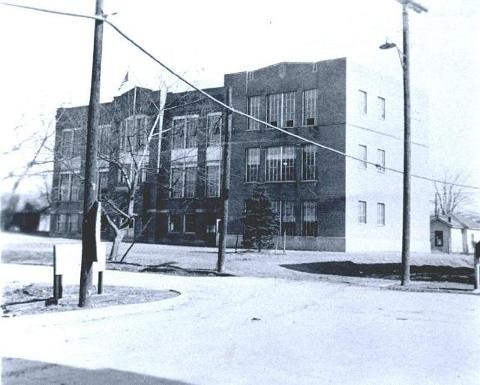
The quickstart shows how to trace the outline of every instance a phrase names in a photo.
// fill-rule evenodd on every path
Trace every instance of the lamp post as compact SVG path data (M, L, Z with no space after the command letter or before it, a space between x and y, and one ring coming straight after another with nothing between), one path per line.
M428 11L425 7L411 0L395 0L402 4L403 34L403 52L399 49L395 43L387 42L378 47L384 49L396 48L400 59L403 72L404 113L404 150L403 189L403 203L402 238L402 266L401 285L404 286L410 284L410 239L411 183L411 123L410 98L410 83L409 60L409 26L408 9L410 8L419 13Z

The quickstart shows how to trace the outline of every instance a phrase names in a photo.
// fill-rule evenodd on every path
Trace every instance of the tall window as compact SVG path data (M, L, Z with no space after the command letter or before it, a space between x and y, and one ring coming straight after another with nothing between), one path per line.
M98 174L99 181L98 184L98 196L101 197L108 191L108 183L109 171L107 170L100 170Z
M146 142L147 134L146 132L148 128L147 126L148 118L142 115L140 116L131 116L125 119L121 122L120 131L119 145L120 151L125 151L129 152L133 151L137 151L145 146ZM109 130L109 125L104 127L107 127L108 132Z
M377 203L377 225L384 226L385 224L385 204L383 203Z
M58 214L57 217L56 227L56 231L59 233L63 233L67 232L67 215L65 214Z
M286 146L282 147L273 147L267 148L266 159L266 176L265 180L268 182L279 181L290 181L295 180L295 164L296 156L295 147L291 146Z
M295 201L282 201L282 214L281 231L282 235L286 233L286 235L296 235L296 226L295 205Z
M316 180L316 146L312 145L307 145L303 147L302 154L302 180Z
M222 117L222 113L212 113L207 115L207 146L216 146L220 145L221 141Z
M358 159L360 159L359 164L359 168L366 169L367 167L367 146L359 144L358 147Z
M59 198L60 201L69 201L70 199L71 176L71 174L64 173L66 174L64 174L60 174Z
M386 109L385 98L379 97L377 98L378 114L378 118L381 120L385 120L386 113Z
M83 150L84 152L83 142L86 134L84 130L80 128L78 128L73 131L73 147L72 154L73 152L73 157L80 156L82 152Z
M385 150L379 149L377 149L377 171L381 173L384 173L385 171L385 158L386 160L385 154Z
M316 121L317 110L317 89L310 89L312 90L307 90L303 92L303 97L302 101L303 107L303 125L315 125Z
M69 232L76 233L79 231L79 215L77 214L70 214L69 217L69 221L68 228Z
M183 197L184 179L184 172L183 168L179 167L172 167L171 170L171 197L174 198L179 198Z
M196 178L196 174L197 168L191 165L186 164L186 165L173 166L171 169L171 198L190 198L195 196Z
M314 201L304 201L302 205L302 235L307 236L317 236L317 223L316 202Z
M61 146L61 156L65 158L71 158L73 154L73 142L74 134L73 130L67 129L62 131Z
M207 196L210 197L219 197L220 195L220 166L221 165L218 164L214 165L208 165L207 168Z
M195 233L195 214L193 213L189 213L184 215L184 221L185 223L184 228L184 232L187 233Z
M182 232L182 216L179 214L170 214L169 217L169 223L168 228L169 232L179 233Z
M185 189L184 196L187 197L194 197L195 195L196 180L197 168L195 167L187 167L185 170Z
M283 119L282 126L287 127L294 127L295 125L295 102L296 98L295 97L296 93L294 92L283 93Z
M257 182L259 179L260 157L260 148L248 148L246 151L246 182Z
M249 115L250 115L258 119L262 119L261 112L261 96L254 96L249 98L248 105L248 109ZM248 129L251 130L259 130L260 128L260 123L256 121L249 119L248 122Z
M108 125L102 125L100 126L99 127L99 133L100 133L99 137L98 148L101 153L106 154L107 154L109 149L110 135L110 126Z
M175 117L173 120L173 127L171 137L171 145L172 149L191 148L196 146L196 140L198 121L198 116L184 116L182 117Z
M359 90L358 95L358 102L359 112L362 114L366 115L367 113L367 92L362 90Z
M366 201L358 201L358 222L364 224L368 223L367 222L367 205Z
M282 112L282 94L272 94L267 96L267 122L274 126L281 126L282 124L281 116Z

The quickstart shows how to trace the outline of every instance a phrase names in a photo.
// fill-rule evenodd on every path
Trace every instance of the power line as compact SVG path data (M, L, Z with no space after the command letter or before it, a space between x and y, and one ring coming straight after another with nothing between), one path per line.
M325 145L319 143L312 140L293 133L280 127L275 126L271 124L232 107L217 99L203 90L199 88L158 59L152 54L131 38L113 23L109 21L105 15L90 15L52 10L43 8L21 5L2 1L0 4L8 6L22 8L46 13L97 20L101 20L112 27L117 33L175 77L217 104L233 113L242 116L293 137L344 157L387 170L396 173L403 174L404 172L400 170L378 164L371 161L365 160ZM431 182L449 185L464 188L480 190L480 187L476 186L448 182L416 174L410 174L411 177Z

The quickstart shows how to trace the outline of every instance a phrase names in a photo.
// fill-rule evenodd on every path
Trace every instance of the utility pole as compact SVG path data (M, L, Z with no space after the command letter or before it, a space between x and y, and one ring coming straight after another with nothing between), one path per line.
M103 33L103 20L96 19L95 21L91 86L87 125L87 137L85 161L84 190L82 234L82 256L80 280L79 301L79 307L89 306L92 287L93 263L97 258L96 241L96 212L98 208L97 199L97 131L99 119L100 83ZM103 0L96 0L95 16L99 17L103 17Z
M409 19L408 8L412 8L416 13L427 12L427 9L421 5L411 0L398 0L402 5L403 35L403 59L402 57L403 77L404 105L404 162L403 185L403 215L402 238L402 270L401 285L405 286L410 284L410 261L411 207L411 129L410 74L410 59L409 36Z
M230 157L232 116L231 111L227 109L224 115L224 136L221 173L221 184L220 199L222 203L218 251L217 264L217 271L222 273L225 261L226 239L228 220L228 207L229 191L230 169ZM226 104L230 106L232 98L232 90L230 86L226 91Z

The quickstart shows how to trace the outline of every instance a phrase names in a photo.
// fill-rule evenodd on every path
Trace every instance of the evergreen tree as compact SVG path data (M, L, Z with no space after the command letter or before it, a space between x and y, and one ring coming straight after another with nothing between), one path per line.
M266 194L264 187L257 185L254 190L251 198L246 201L245 213L243 218L244 224L243 245L247 248L251 248L255 247L260 252L263 248L273 246L272 238L278 231L278 227L276 215Z

